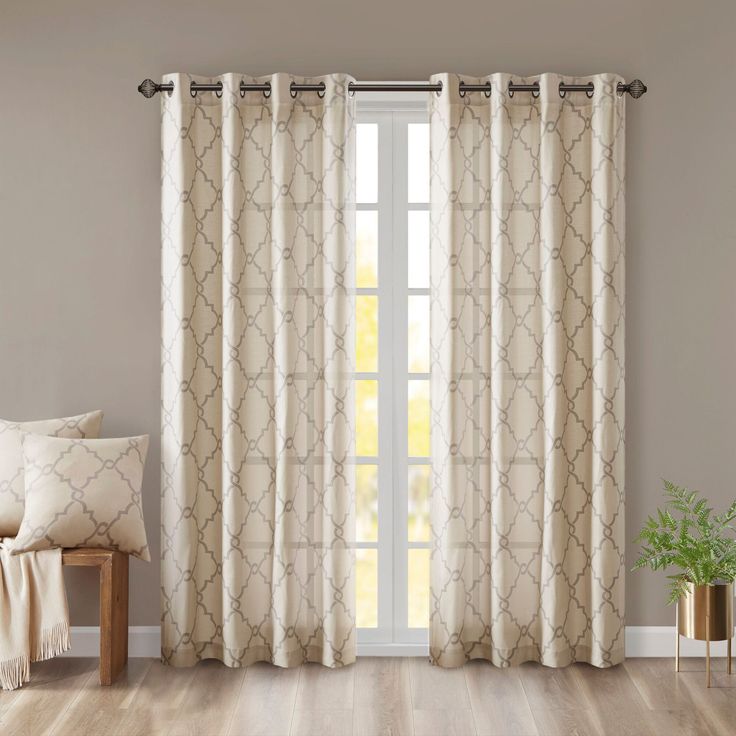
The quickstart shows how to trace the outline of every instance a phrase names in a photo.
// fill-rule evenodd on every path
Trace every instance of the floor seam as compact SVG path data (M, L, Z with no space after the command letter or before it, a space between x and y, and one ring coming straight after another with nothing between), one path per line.
M89 672L89 674L83 681L75 697L68 701L66 708L63 708L51 725L44 733L48 736L53 736L57 729L62 726L64 716L68 713L70 709L82 696L84 692L84 689L90 678L94 677L97 673L99 669L95 668Z
M472 704L472 700L468 683L467 676L467 662L465 667L462 667L463 677L463 681L465 686L468 703L468 707L470 711L474 730L476 736L478 735L479 731L475 710Z
M226 728L224 731L224 736L229 736L231 732L235 716L237 712L238 706L243 688L244 688L246 676L247 676L248 668L247 666L243 668L243 677L229 717Z
M293 734L296 706L299 696L299 692L302 674L302 671L304 666L303 664L298 667L298 672L296 688L293 702L292 706L292 710L290 722L289 727L289 735Z

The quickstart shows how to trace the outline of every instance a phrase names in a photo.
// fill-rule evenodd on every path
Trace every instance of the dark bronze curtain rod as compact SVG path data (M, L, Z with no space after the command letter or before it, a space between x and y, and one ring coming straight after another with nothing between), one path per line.
M349 82L348 89L350 95L360 91L369 92L431 92L442 93L442 83L403 83L397 84L383 83L359 83ZM159 84L147 78L138 86L138 90L145 98L150 98L159 92L173 93L174 82ZM628 93L632 98L637 99L647 92L647 86L640 80L636 79L629 83L618 83L617 92L619 96ZM199 92L214 92L218 97L222 95L223 86L222 82L212 83L204 83L190 82L190 90L191 97L196 97ZM559 95L564 98L568 92L585 92L589 98L594 95L594 83L586 84L570 84L560 83L558 87ZM239 88L241 97L245 96L246 92L262 92L265 97L269 97L271 93L271 83L249 83L241 82ZM291 97L295 97L300 92L314 91L321 95L326 91L325 82L317 84L303 84L291 83L290 88ZM484 92L487 98L491 96L491 82L483 84L467 84L461 81L459 85L459 94L464 97L467 92ZM540 90L539 83L529 84L517 84L510 82L508 86L508 92L510 96L517 92L531 92L534 97L538 97Z

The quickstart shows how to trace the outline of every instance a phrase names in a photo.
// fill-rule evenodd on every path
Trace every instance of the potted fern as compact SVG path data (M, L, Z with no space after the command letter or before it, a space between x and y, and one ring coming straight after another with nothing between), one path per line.
M633 569L648 567L656 571L675 568L676 572L667 576L670 581L669 604L677 603L677 650L676 667L679 671L679 635L708 642L707 655L707 679L710 686L710 670L709 641L728 639L728 671L731 672L731 638L733 634L733 585L736 578L736 500L723 514L714 514L706 499L694 492L664 480L665 493L668 499L665 508L657 510L657 518L649 517L637 540L642 543L642 552Z

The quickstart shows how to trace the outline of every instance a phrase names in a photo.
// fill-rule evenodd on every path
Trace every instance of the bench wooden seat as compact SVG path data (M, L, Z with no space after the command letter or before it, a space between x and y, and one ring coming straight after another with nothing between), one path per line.
M63 565L72 566L98 567L100 576L100 654L99 677L101 685L111 685L126 665L128 656L128 604L129 566L128 555L109 549L82 548L78 549L63 549L62 554Z

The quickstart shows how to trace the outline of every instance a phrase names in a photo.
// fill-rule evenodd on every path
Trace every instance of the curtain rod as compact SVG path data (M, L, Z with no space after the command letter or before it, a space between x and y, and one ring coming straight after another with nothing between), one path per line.
M402 83L398 84L384 83L360 83L350 82L347 87L350 94L361 91L370 92L442 92L442 83ZM150 98L159 92L167 92L170 96L175 88L173 82L159 84L150 79L146 79L138 87L138 91L146 98ZM637 99L647 92L647 86L638 78L629 83L618 83L617 90L619 96L628 93L632 98ZM590 82L586 84L570 84L560 83L558 89L560 97L564 97L568 92L585 92L588 97L592 97L594 93L594 83ZM222 95L223 86L222 82L212 83L204 83L190 82L190 90L191 97L196 97L199 92L215 92L218 97ZM239 86L241 98L248 92L261 91L266 98L271 94L271 83L249 83L241 82ZM290 86L291 97L296 97L297 92L315 91L319 94L324 94L326 87L324 82L317 84L298 84L292 82ZM508 92L511 97L516 92L531 92L534 97L539 96L540 86L538 82L531 84L516 84L509 81ZM491 94L491 83L479 84L468 84L461 81L459 85L459 93L463 98L467 92L483 91L488 98Z

